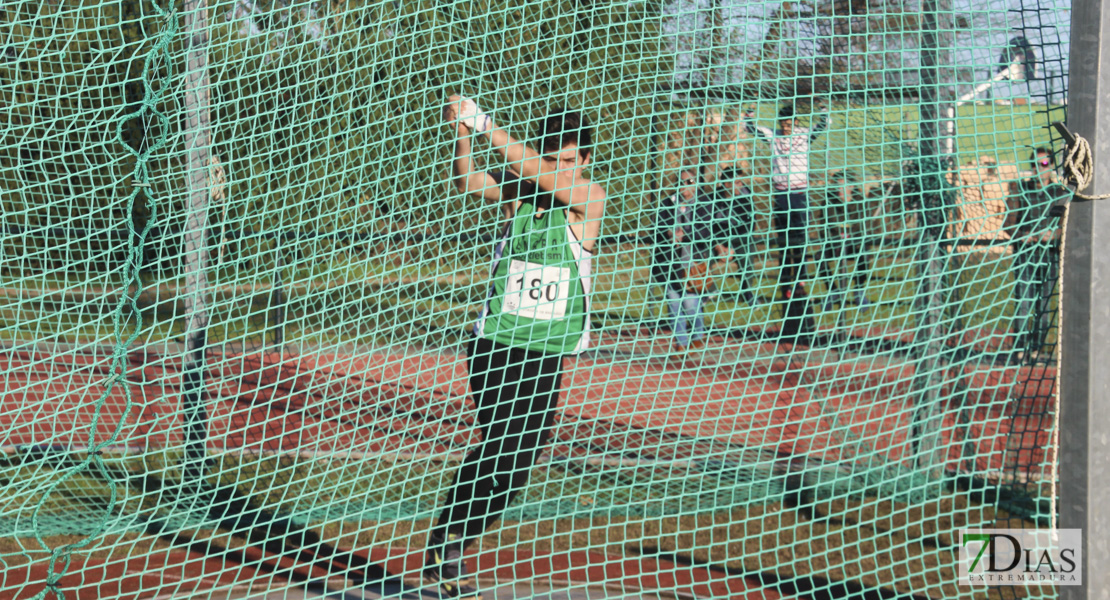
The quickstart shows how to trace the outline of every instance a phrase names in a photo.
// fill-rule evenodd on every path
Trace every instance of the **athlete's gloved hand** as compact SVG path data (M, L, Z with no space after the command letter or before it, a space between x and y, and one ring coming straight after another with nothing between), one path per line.
M458 96L457 107L457 118L462 124L475 132L484 133L492 129L493 125L492 118L481 109L473 100L463 96Z

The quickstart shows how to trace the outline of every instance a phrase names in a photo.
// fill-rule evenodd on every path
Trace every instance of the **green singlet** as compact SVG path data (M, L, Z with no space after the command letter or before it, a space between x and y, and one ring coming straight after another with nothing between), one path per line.
M589 304L591 253L583 248L567 221L567 209L560 205L537 212L534 195L524 198L511 221L507 223L495 251L491 283L485 304L475 326L475 335L509 346L550 353L577 354L587 348L589 339Z

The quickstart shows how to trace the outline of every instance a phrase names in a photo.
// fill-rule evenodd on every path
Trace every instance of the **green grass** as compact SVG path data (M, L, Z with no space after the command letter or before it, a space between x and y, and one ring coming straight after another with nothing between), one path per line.
M320 239L282 244L286 259L282 274L288 304L284 338L320 344L337 343L394 344L400 339L440 346L457 342L478 311L484 292L491 245L444 242L418 244L352 245ZM138 327L135 317L117 322L119 271L78 274L72 269L34 270L0 272L0 288L19 292L0 297L0 338L13 342L112 343L118 323L125 338ZM247 291L243 287L274 282L274 240L247 238L214 247L207 294L211 317L210 342L238 342L256 338L266 329L270 288ZM904 143L915 139L919 116L916 105L870 108L833 104L833 124L813 153L813 167L816 178L826 170L850 165L871 176L893 176L908 157ZM1029 146L1049 142L1048 121L1064 119L1064 107L1008 106L968 104L957 110L959 163L966 163L986 154L1001 163L1024 163ZM650 284L648 251L644 248L604 246L595 265L594 319L606 329L653 322L661 307L658 287ZM948 310L968 327L999 328L1011 311L1009 258L966 254L966 264L952 264L951 279L957 294ZM905 254L876 261L868 294L878 305L866 313L846 310L839 325L905 328L911 319L914 289L912 269ZM183 280L147 272L141 306L140 344L172 340L184 335ZM734 301L736 282L725 282L721 296L707 307L714 326L724 329L772 325L780 318L768 306L754 310ZM612 206L605 234L643 234L653 215L646 190L624 192ZM762 249L755 263L767 266L756 277L763 296L772 296L776 274L774 253ZM757 185L757 234L765 233L770 216L769 199ZM443 223L413 221L411 229L437 233ZM761 103L759 121L773 122L773 105ZM765 179L767 165L756 159L754 177ZM834 326L835 315L820 314L822 326ZM818 283L811 292L822 295L824 286ZM346 232L353 226L344 222L335 225ZM891 222L894 231L905 225Z
M329 269L286 270L284 340L317 344L390 344L400 340L437 345L456 343L479 311L486 288L485 265L402 267L392 271L360 261L343 265L332 262ZM43 285L33 297L7 296L0 299L0 334L11 342L111 343L114 334L117 299L91 303L87 296L50 294L50 282L20 281L20 291L35 290L34 285ZM661 290L650 278L650 250L645 247L604 247L596 259L592 317L602 328L625 328L639 324L654 325L663 308ZM1012 310L1011 259L1007 253L953 252L950 259L951 316L960 318L965 328L1005 329ZM917 280L911 249L889 250L876 254L865 293L876 305L869 311L819 312L818 320L821 326L877 327L887 329L912 329ZM230 283L211 287L207 305L210 318L209 343L261 344L263 334L273 334L275 318L270 282L245 272L222 278ZM182 281L172 281L149 289L140 302L142 322L138 343L146 344L183 338L186 319ZM779 308L766 305L752 309L738 299L740 283L736 278L722 278L720 294L705 307L713 327L724 330L777 325ZM777 252L760 248L754 257L753 284L761 295L770 299L776 292ZM827 292L824 282L816 282L810 288L818 306ZM124 334L130 333L137 323L133 315L123 323ZM249 282L266 284L259 288L242 287ZM816 267L809 265L811 280ZM45 303L42 292L53 299Z
M827 170L850 169L871 177L891 178L899 175L903 162L915 156L920 117L919 105L893 105L882 107L866 107L833 103L830 107L830 129L816 141L811 158L811 170L819 178ZM955 117L956 164L965 164L978 161L981 156L989 156L1000 164L1020 164L1026 169L1031 148L1042 145L1050 146L1052 132L1045 127L1052 121L1065 121L1067 107L1055 106L1050 110L1044 105L1019 105L1003 106L991 104L978 105L971 103L958 108ZM756 160L754 176L765 179L770 167L765 144L757 144L754 149ZM769 127L774 123L777 106L764 102L758 108L756 121Z

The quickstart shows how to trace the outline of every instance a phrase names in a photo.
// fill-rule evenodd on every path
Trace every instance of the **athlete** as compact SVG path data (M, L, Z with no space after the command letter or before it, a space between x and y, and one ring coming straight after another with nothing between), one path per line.
M560 388L564 356L581 353L589 343L589 303L591 262L605 206L606 191L583 175L590 160L591 130L586 117L575 111L554 110L541 122L539 153L494 124L492 118L466 97L451 96L444 111L445 120L455 128L453 183L461 193L498 205L503 221L495 251L488 292L468 347L469 380L483 441L469 452L455 476L443 509L429 537L424 577L439 583L442 594L454 598L480 598L462 562L463 551L497 520L524 485L551 431ZM485 139L509 167L501 172L486 172L473 169L471 138Z

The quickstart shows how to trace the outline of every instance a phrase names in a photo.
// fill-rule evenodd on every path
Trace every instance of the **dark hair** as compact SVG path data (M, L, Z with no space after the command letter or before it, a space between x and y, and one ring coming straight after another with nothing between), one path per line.
M592 131L587 117L579 112L560 108L553 110L544 118L540 131L541 147L544 153L557 152L570 143L577 144L579 154L583 159L588 158L592 144Z
M793 119L795 115L794 110L793 104L785 104L778 110L778 119L781 120Z
M1030 156L1030 161L1032 164L1034 172L1037 170L1037 154L1046 154L1051 162L1054 162L1054 151L1050 148L1041 146L1034 148Z

